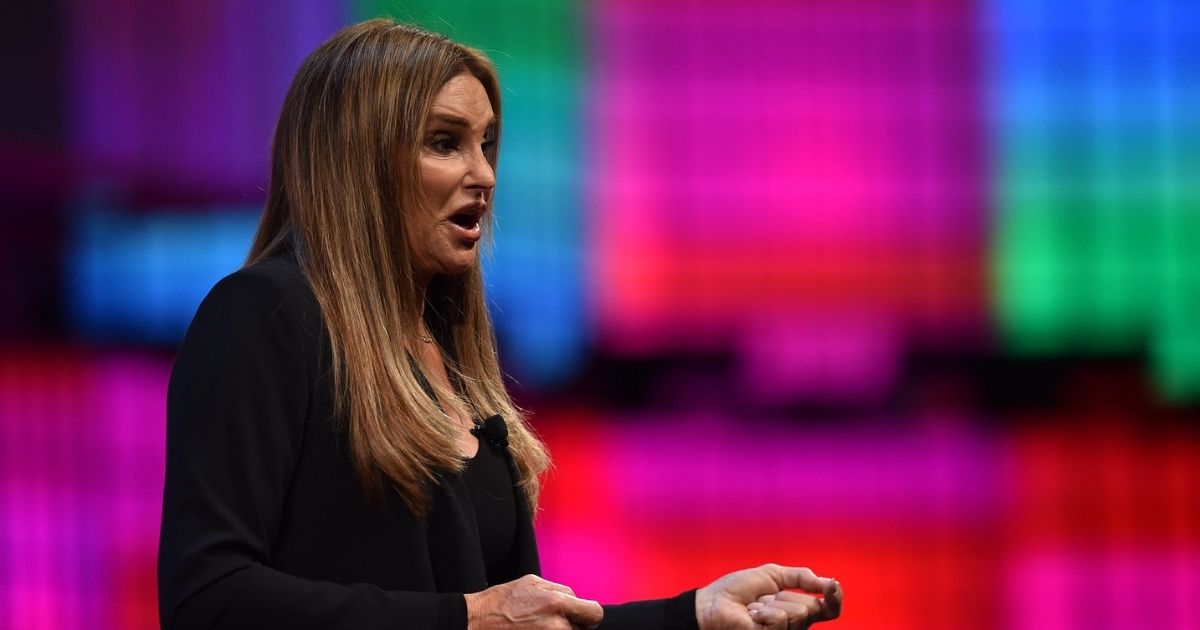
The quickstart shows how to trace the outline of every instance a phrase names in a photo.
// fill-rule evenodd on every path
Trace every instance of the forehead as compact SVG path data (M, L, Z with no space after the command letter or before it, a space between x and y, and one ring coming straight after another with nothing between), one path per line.
M453 122L464 122L472 128L485 128L495 123L493 110L486 91L480 81L468 72L454 77L444 85L435 96L430 109L430 120L449 119Z

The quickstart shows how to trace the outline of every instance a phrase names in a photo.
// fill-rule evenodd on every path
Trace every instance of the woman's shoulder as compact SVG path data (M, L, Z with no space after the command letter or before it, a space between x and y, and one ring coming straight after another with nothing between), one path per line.
M313 299L312 290L304 274L296 261L289 256L276 256L241 268L224 277L213 287L209 297L232 294L245 298L255 297L261 299Z
M311 289L307 280L298 264L293 258L286 256L276 256L241 268L221 279L214 288L225 288L244 291L265 292L269 295L279 296L312 294Z
M266 319L277 323L287 321L309 328L319 319L319 306L305 276L296 261L289 257L282 256L272 258L241 268L218 281L206 296L197 313L198 317L206 313L219 314L221 319Z

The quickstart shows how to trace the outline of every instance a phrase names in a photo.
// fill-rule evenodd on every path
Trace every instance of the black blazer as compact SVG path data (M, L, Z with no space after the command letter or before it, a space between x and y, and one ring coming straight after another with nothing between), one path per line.
M466 608L463 594L488 588L476 519L454 498L468 495L461 475L445 475L431 491L431 510L424 522L410 514L397 494L389 490L383 506L368 506L353 471L345 429L335 429L329 371L330 346L316 299L293 259L277 258L238 271L219 282L202 303L176 356L168 393L167 465L158 566L160 621L168 628L466 628ZM605 628L695 628L694 590L673 598L606 607ZM532 521L526 502L519 500L511 576L492 576L495 584L540 571Z

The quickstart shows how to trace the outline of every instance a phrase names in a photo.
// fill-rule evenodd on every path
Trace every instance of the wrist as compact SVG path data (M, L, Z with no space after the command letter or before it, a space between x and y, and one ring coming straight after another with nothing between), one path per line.
M697 626L702 630L706 628L706 622L712 607L713 595L708 587L696 589L694 610Z
M480 593L464 593L463 597L466 603L466 627L469 629L479 627L478 621L480 614Z

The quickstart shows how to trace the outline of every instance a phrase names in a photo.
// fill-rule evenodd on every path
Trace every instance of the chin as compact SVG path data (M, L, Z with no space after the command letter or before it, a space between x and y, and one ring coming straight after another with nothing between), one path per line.
M443 265L442 275L453 276L457 276L466 274L476 267L476 260L472 257L470 260L462 261L456 261L449 264Z

